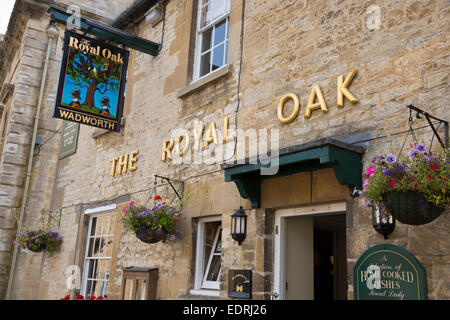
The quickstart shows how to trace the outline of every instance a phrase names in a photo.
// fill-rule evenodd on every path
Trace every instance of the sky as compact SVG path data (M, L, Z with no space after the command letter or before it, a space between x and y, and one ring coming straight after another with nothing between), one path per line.
M10 15L12 11L15 1L16 0L0 0L0 34L5 34L6 32L9 21Z

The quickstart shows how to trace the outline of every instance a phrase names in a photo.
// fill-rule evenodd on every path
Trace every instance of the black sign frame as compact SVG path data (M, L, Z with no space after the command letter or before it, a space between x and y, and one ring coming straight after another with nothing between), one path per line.
M228 285L229 289L229 297L235 298L246 299L252 299L252 270L229 270L229 281Z
M129 58L129 51L119 47L111 45L101 40L91 38L81 34L66 29L63 46L63 54L62 58L57 92L53 115L52 117L83 124L111 131L120 132L120 125L123 114L124 98ZM119 86L115 91L118 95L113 95L115 103L115 108L108 105L109 101L113 99L102 100L101 104L106 111L101 113L91 112L84 109L80 101L77 108L62 102L66 82L66 78L71 76L67 74L69 66L68 65L69 55L72 49L74 50L81 51L84 56L93 54L107 61L111 61L107 65L114 69L119 64L121 65L117 83L115 80L114 86ZM79 49L69 47L70 38L76 38L80 44L85 43L89 43L89 52L86 46L82 48L87 50L83 52ZM109 115L109 108L113 108L115 115ZM86 87L89 83L87 82L81 83ZM102 89L106 92L107 83ZM105 70L94 70L99 73ZM94 109L85 108L90 110Z

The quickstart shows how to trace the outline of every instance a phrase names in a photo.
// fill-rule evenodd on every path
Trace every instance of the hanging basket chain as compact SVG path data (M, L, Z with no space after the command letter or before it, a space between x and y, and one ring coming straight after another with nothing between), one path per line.
M151 198L153 197L156 191L157 183L157 178L155 175L154 184L154 185L150 194L149 197L146 202L146 205L147 207L149 203Z

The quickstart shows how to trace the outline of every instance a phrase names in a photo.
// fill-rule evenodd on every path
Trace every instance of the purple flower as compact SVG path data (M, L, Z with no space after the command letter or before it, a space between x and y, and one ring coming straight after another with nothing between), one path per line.
M415 157L415 150L413 149L412 148L408 154L409 158L412 159Z
M377 161L378 163L378 156L374 156L371 161L372 164L376 163Z
M383 174L388 175L386 176L390 175L391 171L390 169L387 169L383 171Z
M58 236L57 239L57 241L61 241L61 236Z
M386 161L389 163L394 163L397 159L395 155L389 154L386 157Z
M23 233L21 231L19 234L19 237L22 237L23 235Z
M418 151L420 153L425 153L426 151L426 146L423 144L418 144L416 147L416 151Z

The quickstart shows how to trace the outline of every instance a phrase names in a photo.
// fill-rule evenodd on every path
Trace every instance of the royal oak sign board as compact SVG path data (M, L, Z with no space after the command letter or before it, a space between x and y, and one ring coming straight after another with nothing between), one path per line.
M66 29L63 47L64 48L57 94L53 117L96 127L107 130L119 132L122 114L129 52L121 48L113 46L101 41L70 31Z

